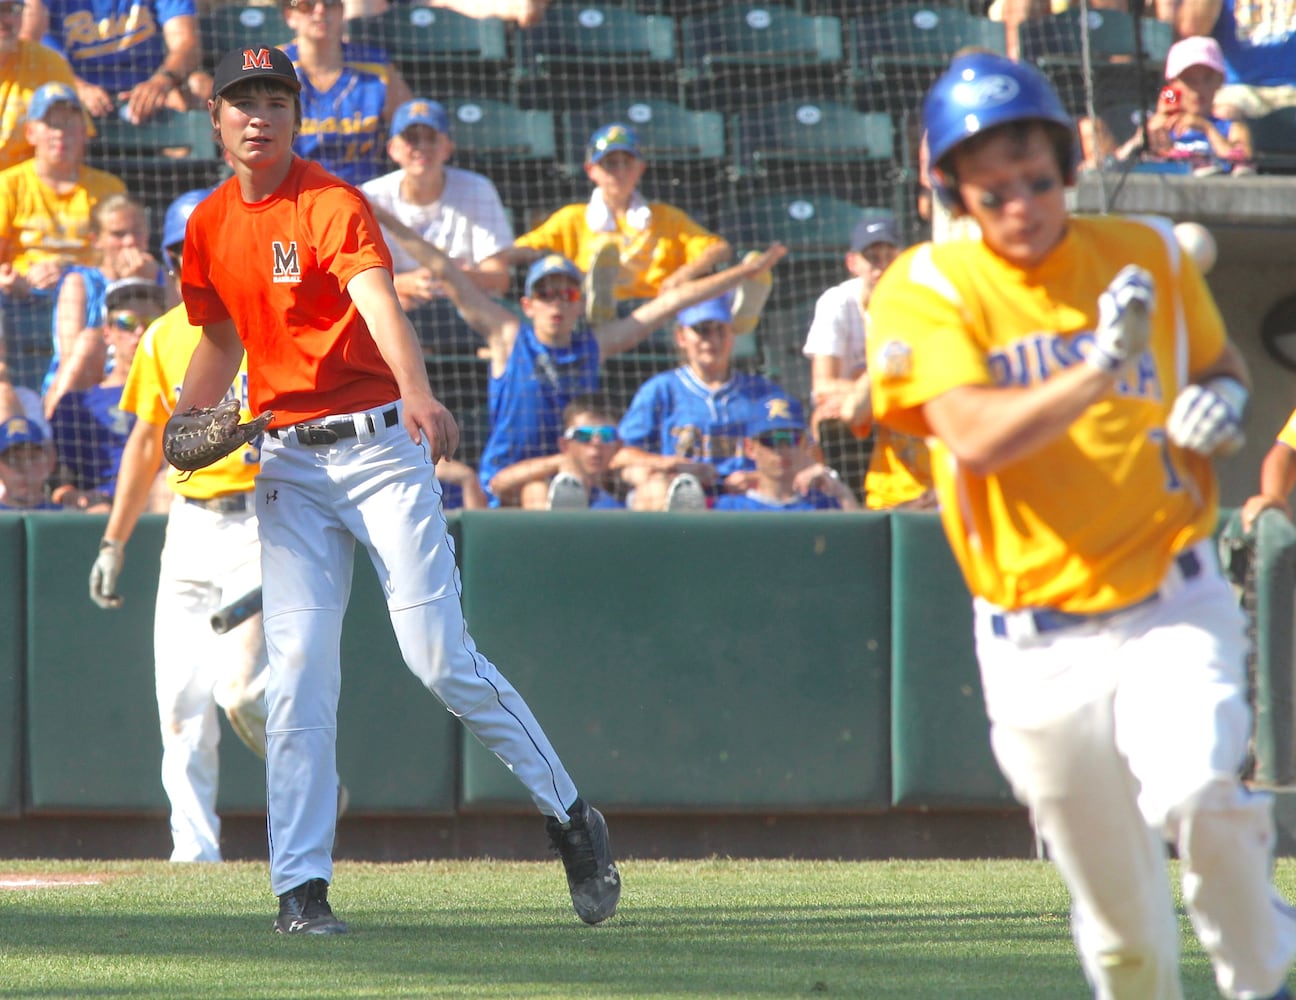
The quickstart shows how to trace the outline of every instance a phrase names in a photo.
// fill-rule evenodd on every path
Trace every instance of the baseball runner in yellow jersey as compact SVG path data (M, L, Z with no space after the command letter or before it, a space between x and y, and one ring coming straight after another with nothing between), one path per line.
M912 247L885 273L871 299L868 358L876 420L907 433L927 435L943 524L974 600L975 642L995 758L1031 815L1072 895L1072 933L1094 996L1102 1000L1180 1000L1179 929L1166 869L1165 841L1178 849L1185 906L1224 997L1289 998L1284 980L1296 951L1296 917L1269 882L1274 838L1270 799L1239 781L1252 724L1246 696L1244 621L1210 543L1218 512L1211 457L1239 446L1248 375L1199 272L1178 250L1168 224L1068 216L1064 187L1075 179L1074 126L1048 81L1034 68L992 55L956 57L925 99L924 114L937 195L978 223L981 237Z
M217 707L224 710L235 732L259 757L265 757L267 655L260 614L220 636L210 628L211 612L261 585L260 550L252 493L259 464L259 447L255 441L207 467L186 475L168 466L167 482L175 494L169 513L161 562L154 625L155 679L163 746L162 779L171 807L172 861L220 861L220 822L215 810L219 772ZM125 546L148 502L150 491L163 463L163 434L201 330L190 325L182 305L160 317L143 335L123 391L120 407L138 416L123 453L117 491L90 580L90 597L104 609L121 606L116 586L123 565ZM168 210L162 239L170 262L177 270L188 215L208 191L182 194ZM240 400L243 420L248 419L246 358L227 397Z

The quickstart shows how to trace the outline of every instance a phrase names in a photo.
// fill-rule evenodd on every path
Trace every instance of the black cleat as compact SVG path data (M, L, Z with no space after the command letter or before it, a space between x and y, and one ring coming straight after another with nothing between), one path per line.
M313 879L279 896L279 913L274 924L274 933L287 934L334 935L347 933L347 925L336 918L327 900L328 883L322 879Z
M615 914L621 891L621 879L611 851L606 821L599 811L578 798L569 810L570 822L565 826L550 816L546 826L552 848L560 855L564 865L574 908L579 917L588 924L597 924Z

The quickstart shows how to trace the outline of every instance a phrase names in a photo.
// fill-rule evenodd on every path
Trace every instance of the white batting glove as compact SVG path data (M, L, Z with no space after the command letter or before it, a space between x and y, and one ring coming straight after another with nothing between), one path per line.
M100 549L91 571L89 583L91 599L100 607L106 609L115 609L121 606L123 600L117 593L117 583L124 561L124 546L119 542L104 539L100 544Z
M1107 373L1115 373L1141 356L1147 347L1150 331L1150 316L1154 295L1153 279L1148 271L1135 265L1128 265L1119 272L1099 298L1099 318L1093 347L1085 361Z
M1203 384L1190 384L1181 391L1175 400L1167 425L1168 438L1176 445L1203 455L1226 457L1240 449L1245 440L1242 424L1248 400L1248 391L1237 379L1221 375Z

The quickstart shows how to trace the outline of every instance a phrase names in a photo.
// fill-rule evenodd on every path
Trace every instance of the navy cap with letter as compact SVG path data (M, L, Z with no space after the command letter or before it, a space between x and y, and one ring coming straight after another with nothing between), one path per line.
M24 417L14 416L0 424L0 455L10 448L22 444L39 444L45 442L45 436L40 425Z
M933 189L946 204L957 204L957 195L946 187L939 169L945 157L959 144L988 129L1016 121L1037 120L1060 126L1071 136L1072 153L1066 179L1068 184L1074 180L1076 142L1073 122L1052 85L1044 74L1032 66L994 54L976 53L954 59L949 68L932 86L923 103L923 121L928 145Z
M746 430L747 437L755 437L772 431L787 430L795 430L804 431L806 428L803 409L799 401L781 394L768 396L760 405L759 414L749 421Z
M450 134L450 117L443 105L436 101L423 98L415 98L402 104L393 115L390 131L390 136L398 136L412 125L425 125L443 134Z
M880 243L887 243L898 247L902 245L894 218L887 216L876 216L861 220L856 226L853 232L850 247L851 251L858 253Z
M121 302L140 297L150 298L159 308L166 308L166 293L164 287L143 277L136 276L118 279L109 283L105 291L105 306L110 309L116 308Z
M291 60L285 52L271 45L253 45L231 51L222 57L215 70L213 84L213 97L219 96L230 87L242 82L255 79L275 80L289 87L295 92L300 92L301 85Z
M591 137L587 146L586 159L588 163L597 164L607 155L613 152L625 152L639 159L644 159L637 135L633 129L622 123L612 123L597 130Z

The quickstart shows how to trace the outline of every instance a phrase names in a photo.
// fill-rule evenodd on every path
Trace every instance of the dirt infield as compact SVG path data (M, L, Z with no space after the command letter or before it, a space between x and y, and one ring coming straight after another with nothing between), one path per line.
M0 891L14 891L69 886L97 885L113 877L107 873L34 875L29 873L17 874L0 871Z

